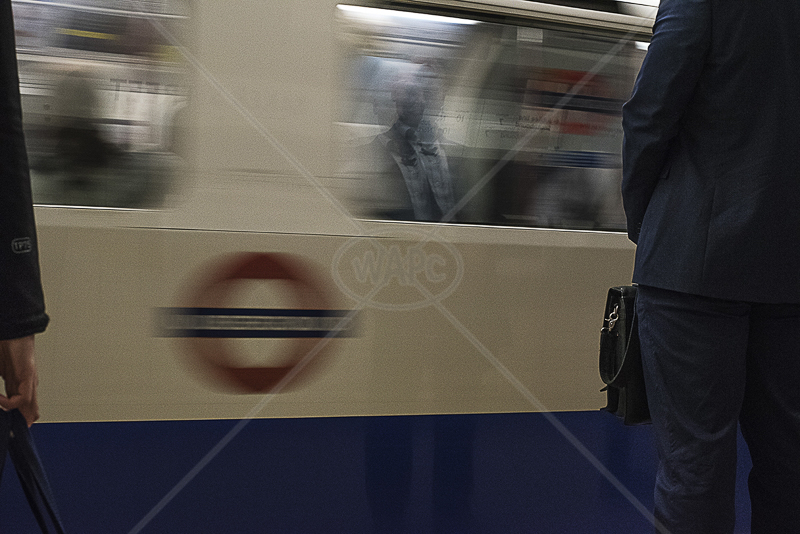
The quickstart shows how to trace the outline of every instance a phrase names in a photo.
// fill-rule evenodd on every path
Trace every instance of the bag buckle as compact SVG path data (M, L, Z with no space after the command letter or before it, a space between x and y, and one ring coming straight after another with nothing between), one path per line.
M620 305L616 304L613 310L609 315L609 316L606 320L608 324L608 331L610 332L614 327L619 318L619 314L618 313Z

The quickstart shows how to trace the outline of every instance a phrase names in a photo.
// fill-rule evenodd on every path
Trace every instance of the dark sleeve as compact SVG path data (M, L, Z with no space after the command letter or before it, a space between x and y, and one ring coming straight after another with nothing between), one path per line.
M630 240L637 242L643 218L656 184L663 171L671 143L678 134L681 118L694 92L703 67L710 43L711 29L711 15L710 0L662 0L653 29L653 37L637 79L631 99L623 107L623 170L622 193Z
M0 0L0 339L13 339L44 331L49 319L45 313L40 276L29 172L22 127L22 118L12 14L10 0Z

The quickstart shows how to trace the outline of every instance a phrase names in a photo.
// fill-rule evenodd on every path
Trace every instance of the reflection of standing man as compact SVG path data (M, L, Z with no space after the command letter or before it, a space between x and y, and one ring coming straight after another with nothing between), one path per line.
M398 118L389 131L378 136L373 143L373 148L380 158L381 178L386 181L381 185L383 199L380 214L393 219L429 221L439 221L448 216L455 205L452 180L445 152L438 139L433 125L423 117L426 105L425 87L418 76L408 76L400 79L392 89L392 98L396 105Z

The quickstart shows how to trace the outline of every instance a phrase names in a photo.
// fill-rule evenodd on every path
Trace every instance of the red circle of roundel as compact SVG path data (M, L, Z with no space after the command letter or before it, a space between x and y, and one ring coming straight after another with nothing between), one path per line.
M194 308L226 308L236 283L243 280L275 280L289 282L298 309L317 310L331 309L321 285L311 271L297 258L287 254L271 253L242 253L226 257L212 273L191 289L187 304ZM302 366L291 379L292 385L296 385L299 379L307 377L313 363L317 361L330 344L325 340L310 338L296 338L292 347L276 366L249 367L236 365L236 357L230 342L223 338L203 338L189 337L185 339L191 353L214 378L218 383L241 393L262 393L270 391L302 362ZM313 361L303 361L305 356L313 354Z

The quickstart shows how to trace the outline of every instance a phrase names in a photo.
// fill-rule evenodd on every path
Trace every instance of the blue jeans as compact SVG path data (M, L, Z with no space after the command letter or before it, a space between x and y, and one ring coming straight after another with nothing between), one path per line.
M800 304L762 304L727 301L639 286L637 308L644 372L659 458L655 492L655 517L673 534L733 533L735 517L734 502L737 425L739 422L754 464L748 479L752 508L752 534L800 533Z

